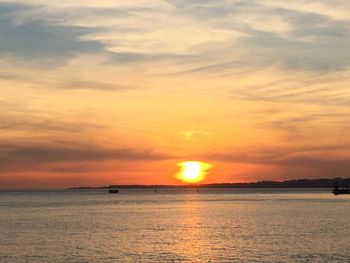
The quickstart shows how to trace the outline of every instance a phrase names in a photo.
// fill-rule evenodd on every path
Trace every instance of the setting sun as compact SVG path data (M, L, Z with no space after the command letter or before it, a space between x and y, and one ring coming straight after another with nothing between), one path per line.
M212 167L212 165L207 163L196 161L188 161L184 162L178 163L178 166L181 167L181 171L176 174L176 178L184 182L191 183L196 183L202 181L207 173L208 172L206 171Z

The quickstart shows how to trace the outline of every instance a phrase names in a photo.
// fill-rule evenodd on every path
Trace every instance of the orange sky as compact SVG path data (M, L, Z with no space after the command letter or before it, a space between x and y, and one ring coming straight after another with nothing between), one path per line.
M95 1L67 0L56 2L46 0L0 1L0 188L54 188L114 184L175 184L182 183L174 177L179 170L177 163L190 160L206 162L212 165L203 183L231 182L348 176L350 171L350 140L348 136L350 117L350 56L349 47L350 4L340 0L316 1L297 0L292 3L277 0L265 1L185 1L135 0L130 3L108 0Z

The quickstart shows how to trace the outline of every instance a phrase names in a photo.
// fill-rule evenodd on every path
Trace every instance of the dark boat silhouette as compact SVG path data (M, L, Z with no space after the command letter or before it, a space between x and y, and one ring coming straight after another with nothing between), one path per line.
M350 194L350 190L348 186L344 187L339 187L338 182L336 182L334 183L333 194L335 195L346 194Z
M119 190L115 189L111 189L110 188L109 193L114 194L120 193L119 192Z

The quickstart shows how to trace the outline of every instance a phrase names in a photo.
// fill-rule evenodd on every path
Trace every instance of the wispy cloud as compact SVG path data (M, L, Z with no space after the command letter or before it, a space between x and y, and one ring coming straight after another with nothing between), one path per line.
M147 161L163 160L169 158L168 156L153 151L127 148L122 148L104 147L88 144L79 144L72 142L68 144L47 144L17 145L19 144L13 145L2 143L2 147L0 153L1 158L0 167L0 172L10 172L28 170L34 171L38 169L42 171L43 165L62 163L85 163L85 166L89 166L89 163L96 162L116 160L128 160L132 161L149 160Z
M33 18L29 17L28 19L23 18L23 21L19 21L19 17L23 11L29 13L36 8L32 6L26 6L11 4L4 4L0 3L0 37L2 40L0 43L0 54L7 55L13 55L25 59L31 59L40 64L49 65L55 65L63 63L64 60L79 53L91 53L96 52L101 49L101 45L97 42L91 42L79 40L79 36L89 33L89 28L59 25L44 20L39 17ZM33 11L33 16L36 14Z
M225 150L221 152L213 152L206 155L205 157L214 160L229 162L234 163L252 164L264 167L265 166L271 166L276 168L273 174L264 174L263 177L268 178L282 178L285 176L297 178L302 178L339 177L346 177L350 170L349 153L350 155L350 145L342 145L309 145L293 147L289 146L272 147L266 146L250 146Z
M233 84L232 93L232 98L257 101L282 102L321 105L349 105L350 99L350 93L348 87L350 80L348 70L338 71L326 74L324 73L312 73L308 71L304 72L300 71L285 71L273 69L263 71L266 76L257 83L251 84L252 83L244 84L239 87L235 84ZM244 78L249 76L249 74L244 74Z
M133 86L123 85L105 82L101 82L83 81L71 81L73 82L64 83L61 85L57 84L57 88L62 89L69 89L73 90L75 89L90 90L111 91L117 91L134 89L135 87Z
M55 56L61 58L87 52L108 52L112 58L115 54L123 59L133 61L138 58L155 57L166 54L174 57L197 56L202 58L200 66L205 67L214 58L221 63L230 63L244 59L248 64L260 62L266 65L278 63L288 68L307 68L313 70L333 70L349 66L349 54L347 47L349 36L349 13L345 11L348 4L339 1L335 7L333 2L300 1L296 4L277 1L216 1L211 3L200 1L152 1L140 0L127 3L104 1L97 3L84 2L83 7L80 1L75 1L58 3L30 0L32 1L8 1L1 3L2 28L0 30L3 40L0 52L10 52L17 55L32 56L39 56L43 59L48 56Z

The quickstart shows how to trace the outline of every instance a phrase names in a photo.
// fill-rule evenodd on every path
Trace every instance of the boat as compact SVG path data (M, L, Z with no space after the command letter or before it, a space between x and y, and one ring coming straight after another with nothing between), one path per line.
M114 194L120 193L119 192L119 190L115 189L111 189L110 188L109 193Z
M350 194L350 190L348 186L344 187L339 187L338 183L336 182L335 182L333 190L333 194L335 195L346 194Z

